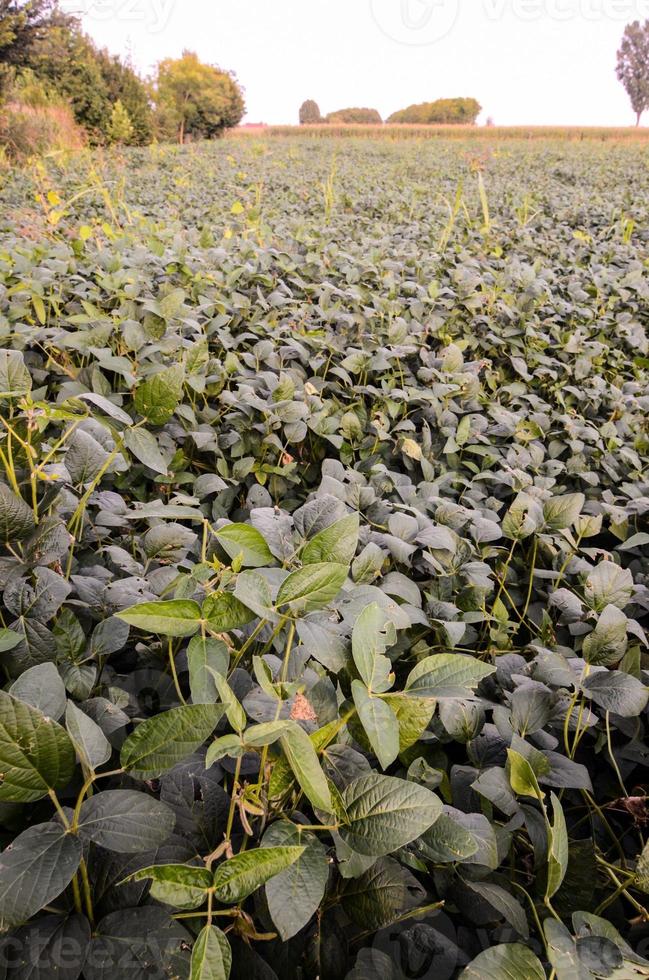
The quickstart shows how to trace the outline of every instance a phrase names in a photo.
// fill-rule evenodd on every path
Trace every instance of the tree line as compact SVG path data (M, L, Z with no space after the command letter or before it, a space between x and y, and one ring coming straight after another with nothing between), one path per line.
M153 79L143 79L129 62L99 47L83 31L78 19L62 11L56 0L0 0L0 103L6 111L20 107L35 110L63 106L68 108L91 144L111 144L145 145L155 139L185 141L189 139L210 138L239 123L245 112L243 91L233 73L200 62L196 54L187 51L178 59L165 59L159 64Z
M475 98L450 98L412 105L389 116L385 122L392 124L440 125L447 124L474 125L482 109L480 103ZM302 104L299 113L299 121L301 125L333 124L350 124L363 125L382 124L383 120L378 110L369 108L350 108L338 110L323 117L317 103L310 98Z

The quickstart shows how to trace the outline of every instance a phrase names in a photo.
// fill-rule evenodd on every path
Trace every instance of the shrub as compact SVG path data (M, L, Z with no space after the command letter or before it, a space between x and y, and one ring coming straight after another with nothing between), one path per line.
M129 144L133 138L134 128L129 115L122 102L118 100L113 109L110 123L108 129L108 137L110 142L116 144Z

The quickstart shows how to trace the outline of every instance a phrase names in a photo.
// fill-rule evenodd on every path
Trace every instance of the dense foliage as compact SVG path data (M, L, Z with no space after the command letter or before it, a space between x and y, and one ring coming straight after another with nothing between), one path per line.
M5 980L170 978L337 978L471 977L576 980L649 976L646 948L649 886L646 627L649 623L649 341L647 336L649 179L644 145L509 143L478 159L472 143L292 141L224 140L211 146L78 157L68 169L17 173L2 189L0 265L0 612L0 840L0 975ZM52 970L65 948L65 973Z
M643 113L649 108L649 19L643 25L637 20L626 27L617 57L617 76L624 86L629 96L632 108L636 115L636 123L639 127Z
M352 107L335 111L327 115L326 120L328 124L343 124L374 125L383 123L378 110L364 107Z
M176 139L182 144L188 138L193 139L212 138L240 122L245 112L245 105L241 88L232 74L201 62L194 52L185 51L180 59L168 59L160 63L158 70L155 96L159 112L160 133L163 137Z
M451 98L413 105L392 114L388 119L388 123L409 124L446 124L465 125L475 123L482 108L479 102L472 98Z
M300 125L308 125L319 124L324 121L321 115L320 109L317 103L311 99L307 99L301 106L299 112L299 121Z

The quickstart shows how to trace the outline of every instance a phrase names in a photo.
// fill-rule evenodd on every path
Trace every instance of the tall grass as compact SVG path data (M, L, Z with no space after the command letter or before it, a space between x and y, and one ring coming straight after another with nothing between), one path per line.
M84 144L84 133L75 122L71 109L63 105L34 106L22 103L9 103L0 109L0 143L11 160L19 162L35 156L41 156L47 153L80 149Z

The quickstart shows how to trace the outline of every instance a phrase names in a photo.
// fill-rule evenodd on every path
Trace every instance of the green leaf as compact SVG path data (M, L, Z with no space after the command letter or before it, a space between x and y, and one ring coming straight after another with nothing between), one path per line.
M360 777L342 790L342 799L347 815L347 824L340 829L341 837L352 849L360 854L377 857L388 855L416 839L432 826L442 813L442 805L438 797L428 790L405 780L373 774Z
M223 677L227 675L230 659L229 651L224 642L208 637L196 636L190 641L187 652L191 697L194 704L210 704L218 702L218 691L211 670Z
M136 605L116 614L119 619L145 632L155 633L166 636L182 638L193 636L199 629L201 622L201 610L198 604L192 600L186 599L179 599L166 601L149 602Z
M479 845L473 834L454 819L450 814L442 813L432 827L424 832L417 844L417 850L426 858L436 864L464 862L478 853Z
M20 398L30 393L32 389L32 378L25 364L23 355L20 351L4 349L0 349L0 398Z
M355 555L358 543L359 531L359 518L357 513L346 517L336 522L315 535L305 546L301 553L301 559L304 565L322 563L335 563L349 566Z
M73 835L67 833L60 824L50 823L32 827L19 836L0 856L0 933L25 922L58 897L70 883L79 866L83 853L81 841Z
M161 453L157 440L154 434L143 428L131 428L124 431L123 437L126 448L142 463L148 468L161 475L166 476L168 472L168 465Z
M255 613L248 609L234 594L226 592L219 592L208 596L203 604L202 611L202 616L210 630L215 633L222 633L242 628L255 619Z
M287 941L298 933L318 911L324 896L329 876L329 862L326 849L315 834L302 830L284 819L270 825L263 837L262 847L304 846L304 850L300 857L287 868L268 881L266 885L266 895L269 911L274 925L283 941Z
M329 813L333 813L333 806L330 792L326 777L322 769L313 743L307 734L297 723L293 723L292 727L281 739L281 745L287 761L303 791L314 807Z
M503 917L518 933L524 939L529 939L529 928L525 911L520 902L508 891L504 888L491 882L472 881L466 880L464 885L483 899Z
M603 561L590 572L585 582L584 593L585 600L589 607L598 611L602 611L609 605L613 605L623 609L628 605L633 594L634 588L633 576L630 570L622 568L611 561Z
M529 761L514 749L507 749L507 755L508 759L507 768L510 783L514 792L518 795L533 797L540 800L543 796L535 773Z
M111 790L98 793L84 802L81 808L78 832L83 841L91 841L106 849L124 854L133 854L159 847L173 832L176 821L175 813L163 803L143 793L124 790Z
M297 615L323 608L329 604L338 594L347 577L348 566L335 563L320 563L306 566L288 576L280 587L275 605L279 609L288 605L292 613Z
M216 899L225 904L238 904L275 876L282 872L300 859L305 850L305 846L282 846L276 847L260 848L240 853L219 866L214 873L213 887Z
M231 971L232 961L232 952L226 936L217 926L207 925L202 929L197 938L192 951L190 980L228 980Z
M89 770L96 770L108 761L112 754L112 748L102 729L89 717L76 706L72 701L68 701L65 714L65 722L68 733L73 743L80 762Z
M649 689L642 682L628 674L618 671L605 670L588 676L581 685L585 695L606 711L628 718L638 717L644 710L649 699Z
M594 631L584 639L582 650L583 656L587 663L597 666L610 666L621 661L627 649L627 634L628 620L624 612L614 605L608 605L602 612L599 618Z
M16 648L22 642L22 637L17 633L9 629L0 629L0 653L8 652Z
M211 735L223 714L224 710L221 705L186 705L167 711L141 723L125 742L121 752L121 766L133 776L142 780L156 778L196 751Z
M295 723L290 721L274 721L252 726L246 730L243 737L246 746L253 748L268 746L274 744L282 737L293 730Z
M127 878L123 883L151 879L152 883L150 893L152 898L178 909L191 911L204 905L213 883L213 874L206 867L194 867L183 864L167 864L147 867L139 870Z
M394 762L398 755L400 746L399 737L399 723L389 704L379 698L371 696L360 681L355 680L352 684L352 692L359 719L369 740L371 746L381 766L385 770Z
M397 639L395 627L385 611L376 603L372 603L362 611L354 626L352 636L352 652L354 661L360 675L368 691L379 694L388 691L394 681L391 661L385 655L386 651L395 644Z
M553 497L543 503L543 509L545 524L549 530L558 531L572 527L579 517L586 503L585 494L576 493Z
M73 745L64 729L31 706L0 690L0 792L0 802L32 803L46 796L50 789L63 789L74 775L75 755Z
M248 568L256 568L268 566L274 562L273 556L263 536L256 528L246 524L228 524L214 531L214 536L232 561L242 555L242 566Z
M66 710L66 690L58 671L52 662L38 665L25 671L11 687L8 692L15 698L24 702L41 711L43 715L58 721Z
M161 371L138 386L134 394L134 402L137 412L147 419L152 425L159 426L165 425L173 415L182 397L184 376L184 369L180 364Z
M426 658L417 665L409 675L406 686L406 691L420 697L429 697L437 700L450 698L469 699L481 681L495 672L496 667L482 662L472 657L459 654L440 654Z
M423 902L425 891L413 875L392 858L381 858L359 877L345 883L341 896L343 909L354 922L366 930L378 930L386 927L399 918L406 911Z
M241 733L246 728L247 718L245 711L231 689L226 679L211 667L207 666L207 670L213 679L228 718L229 723L237 733Z
M479 954L465 969L460 976L460 980L507 980L546 980L546 974L541 963L529 948L521 944L505 944L492 947Z
M551 797L553 812L553 822L548 828L548 867L546 891L546 899L551 899L559 889L565 877L568 866L569 854L569 846L566 822L562 807L556 795L552 792Z
M399 727L399 752L403 753L417 743L428 726L435 711L435 703L432 699L424 698L416 698L402 693L386 695L383 700L391 709L397 719Z
M33 511L24 501L10 490L4 483L0 483L0 539L5 542L10 542L23 539L29 536L36 526Z

